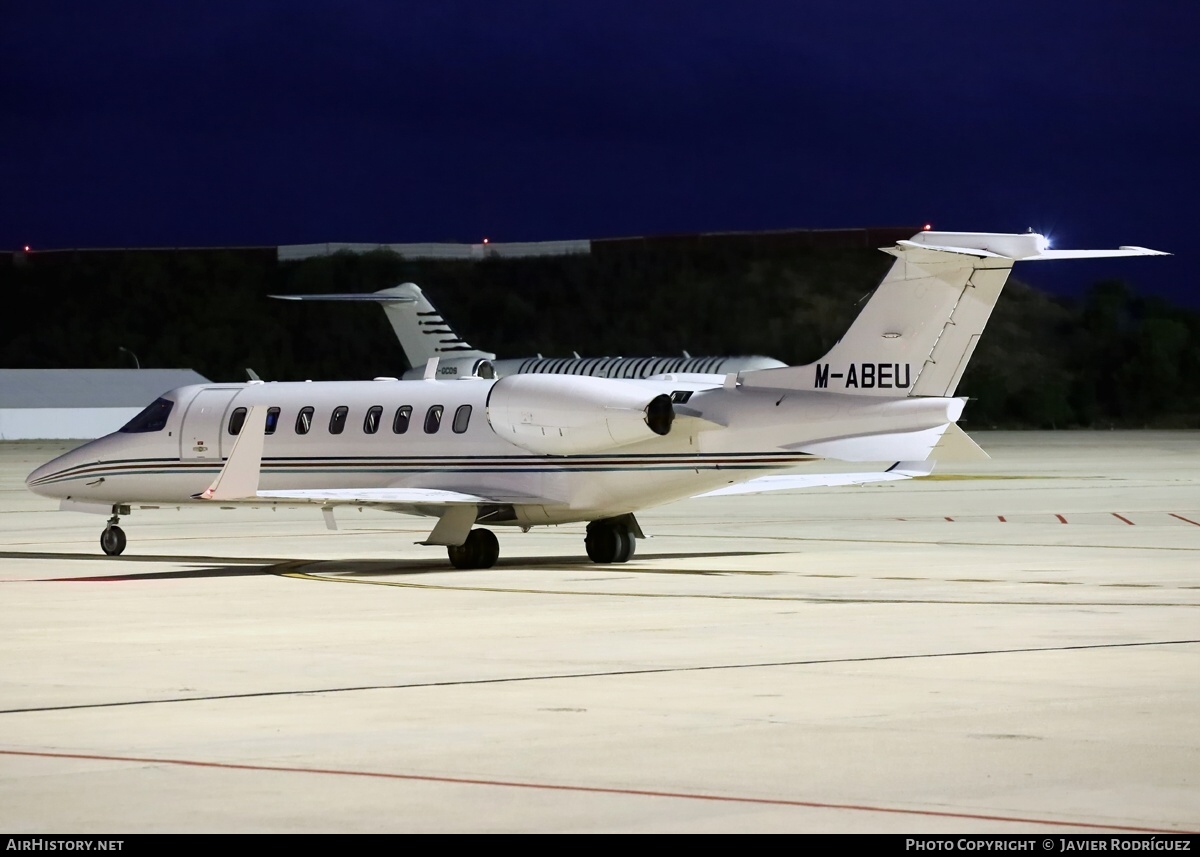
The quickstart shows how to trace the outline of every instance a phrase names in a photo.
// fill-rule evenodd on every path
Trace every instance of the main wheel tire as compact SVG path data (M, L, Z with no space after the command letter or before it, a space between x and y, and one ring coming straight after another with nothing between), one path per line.
M463 545L456 546L452 545L447 547L448 556L451 563L456 569L473 569L471 553L465 542Z
M498 559L499 547L497 538L491 531L483 528L478 528L470 531L462 546L448 546L448 556L453 566L460 569L482 569L492 567Z
M126 547L127 539L122 529L118 526L114 525L110 525L103 530L100 539L100 544L104 553L110 556L120 555Z
M483 528L477 528L470 531L466 544L471 549L476 563L475 568L484 569L493 567L498 559L499 551L498 539L490 530Z
M623 540L618 530L611 526L603 524L593 523L588 526L585 541L585 547L589 558L594 562L604 564L619 562L618 558L623 550Z
M617 563L624 563L630 560L636 551L636 538L631 530L625 527L617 527L616 531L619 537L621 547L614 561Z

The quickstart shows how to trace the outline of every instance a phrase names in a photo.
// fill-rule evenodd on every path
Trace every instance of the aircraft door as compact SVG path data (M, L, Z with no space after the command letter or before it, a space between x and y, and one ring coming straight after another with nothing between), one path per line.
M199 392L188 405L180 434L180 460L220 460L221 433L224 428L224 416L229 404L242 388L209 388Z

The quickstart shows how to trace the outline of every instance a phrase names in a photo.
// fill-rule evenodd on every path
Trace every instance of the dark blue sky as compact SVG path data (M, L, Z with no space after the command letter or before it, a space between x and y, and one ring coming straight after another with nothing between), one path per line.
M1142 244L1178 254L1171 258L1018 267L1025 280L1068 293L1105 274L1128 278L1141 290L1200 307L1193 252L1200 136L1200 8L1185 2L952 3L650 2L348 2L64 3L9 0L0 27L0 165L0 247L249 245L333 241L512 241L708 231L933 224L942 230L1047 231L1061 248Z

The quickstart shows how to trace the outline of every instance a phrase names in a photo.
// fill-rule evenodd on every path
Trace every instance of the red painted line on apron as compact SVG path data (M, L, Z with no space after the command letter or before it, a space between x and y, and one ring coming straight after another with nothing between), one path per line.
M465 785L473 785L599 794L664 798L821 809L826 809L993 821L1105 830L1150 833L1183 833L1181 831L1020 816L1008 816L946 811L912 809L867 805L750 797L694 792L678 792L641 789L573 785L381 772L347 769L315 768L276 765L228 763L181 759L91 754L0 750L0 755L172 765L205 768L248 771L358 777Z
M1115 517L1124 522L1130 525L1134 525L1134 522L1133 522L1121 515L1117 513L1112 513Z
M1200 523L1197 522L1182 516L1175 513L1168 513L1173 517L1186 522L1200 527Z

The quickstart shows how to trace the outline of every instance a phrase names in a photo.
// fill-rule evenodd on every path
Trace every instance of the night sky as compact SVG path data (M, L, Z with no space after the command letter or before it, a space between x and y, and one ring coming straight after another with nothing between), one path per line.
M1173 258L1025 265L1017 276L1060 293L1076 293L1098 276L1125 277L1141 291L1200 307L1193 253L1200 151L1200 5L1184 2L955 3L837 2L343 2L68 3L5 0L0 28L0 165L0 248L262 245L315 242L518 241L711 231L920 225L962 231L1043 231L1061 248L1138 244L1177 253Z

